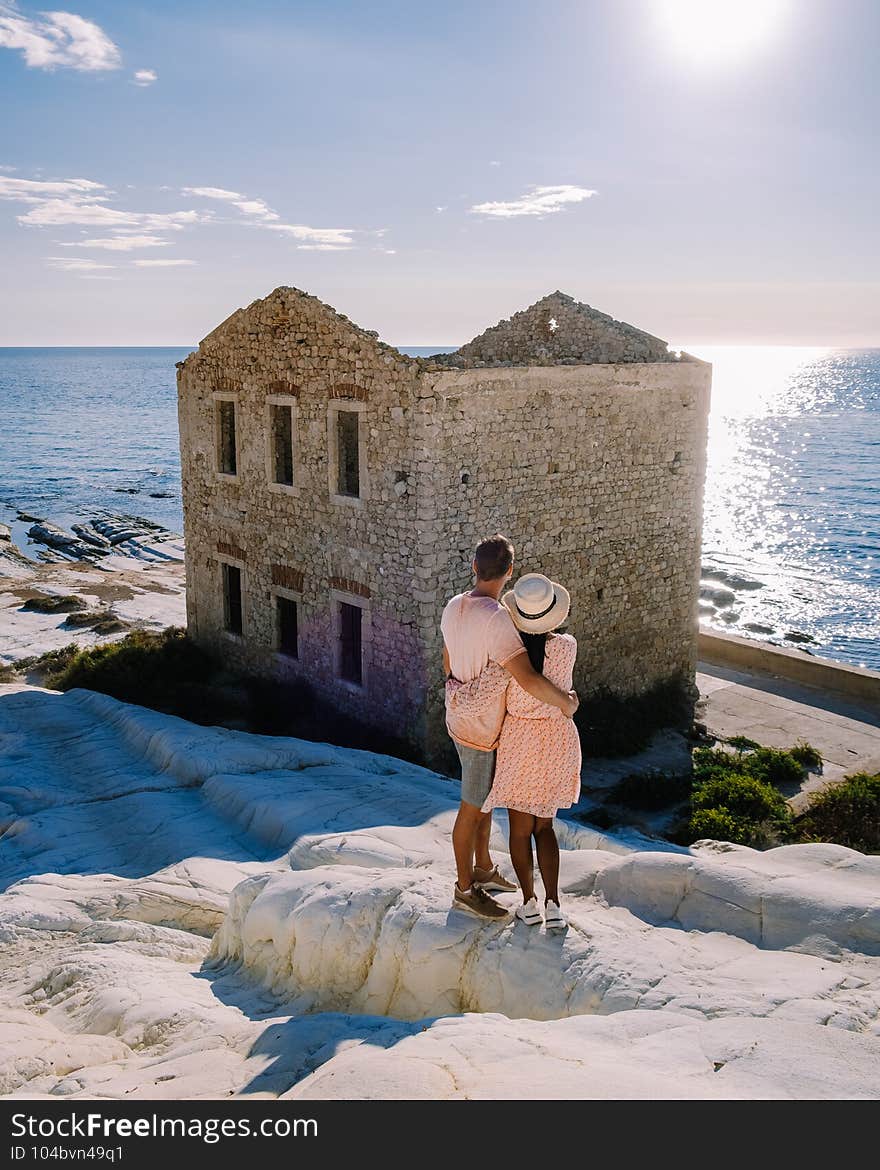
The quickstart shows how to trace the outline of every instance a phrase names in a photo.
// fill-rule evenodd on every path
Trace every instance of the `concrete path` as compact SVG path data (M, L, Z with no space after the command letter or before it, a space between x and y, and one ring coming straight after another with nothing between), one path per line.
M740 734L767 746L789 748L800 738L813 745L824 757L822 774L811 774L792 803L795 808L804 802L807 794L834 780L857 771L880 772L880 711L852 700L778 678L752 675L729 668L699 663L697 681L701 695L697 716L714 735L728 737Z

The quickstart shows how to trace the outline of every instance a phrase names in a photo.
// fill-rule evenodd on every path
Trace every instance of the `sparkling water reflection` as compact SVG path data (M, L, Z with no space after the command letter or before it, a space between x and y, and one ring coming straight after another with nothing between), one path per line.
M880 499L876 485L880 468L880 350L852 351L774 347L685 347L715 364L704 521L704 620L715 626L810 649L814 653L880 669ZM132 512L180 530L181 518L174 362L185 356L186 349L0 349L0 517L24 541L27 525L15 524L17 507L66 525L102 510ZM791 633L816 640L803 644L784 637ZM427 347L407 353L438 352Z
M784 635L794 633L816 639L813 652L867 666L880 667L880 539L880 495L876 489L880 464L880 352L758 347L694 347L692 352L713 362L714 370L704 521L704 564L708 573L733 574L760 584L761 588L734 588L734 602L710 609L713 597L707 595L703 620L720 628L749 632L748 625L768 627L763 635L787 644L803 644Z

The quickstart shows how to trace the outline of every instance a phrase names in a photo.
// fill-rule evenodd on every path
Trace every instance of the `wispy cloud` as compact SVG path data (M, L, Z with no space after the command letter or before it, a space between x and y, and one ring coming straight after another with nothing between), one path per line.
M112 228L137 228L157 231L179 230L185 226L206 222L210 218L209 214L192 211L184 211L168 213L150 213L126 211L108 207L102 203L83 202L73 199L50 199L38 204L29 212L17 217L20 224L28 226L86 226Z
M212 222L212 212L190 209L167 212L149 212L126 209L109 205L119 196L104 184L83 178L50 180L20 178L0 173L0 199L25 205L28 209L16 217L20 225L36 229L80 227L85 238L72 241L56 240L58 246L67 249L100 249L108 252L125 253L140 249L168 246L166 235L182 231L185 227ZM77 256L59 257L48 258L49 266L59 270L85 275L117 267ZM162 264L191 264L196 262L179 260L158 262Z
M241 193L217 187L207 186L202 186L198 187L184 187L180 190L183 195L232 202L244 199L244 197Z
M251 198L241 193L221 188L209 187L182 187L182 195L227 202L238 209L242 214L263 221L273 221L279 218L278 214L268 206L264 200L257 198Z
M135 70L132 80L133 84L140 87L146 87L151 85L158 80L158 75L154 70L148 69Z
M149 247L166 246L170 242L154 235L121 235L121 236L101 238L93 238L69 242L55 241L60 247L95 248L113 251L129 251Z
M297 247L301 250L343 250L353 248L354 244L353 236L355 229L345 228L315 228L300 224L268 224L269 228L287 235L298 241Z
M132 262L134 267L146 268L189 266L194 266L197 262L190 259L139 259Z
M57 196L70 196L80 200L85 199L94 200L107 198L107 188L101 183L83 179L52 181L29 180L4 176L0 176L0 199L29 203L39 203Z
M182 188L182 194L192 197L197 197L225 202L237 208L257 226L282 233L296 240L298 250L325 251L339 251L352 249L356 246L354 237L359 229L345 228L318 228L300 224L278 223L279 215L262 199L251 199L239 192L217 187L204 186ZM379 236L386 234L387 227L366 234Z
M49 266L63 271L78 272L92 272L100 270L108 270L114 268L114 265L103 264L89 258L71 257L50 257L46 259Z
M16 217L19 224L32 229L82 228L79 240L57 240L57 246L68 250L98 249L114 253L128 253L144 248L166 247L171 241L165 237L196 225L234 223L277 232L291 239L299 250L325 252L350 250L367 244L368 238L383 239L388 231L387 227L372 230L336 227L317 227L300 223L283 223L265 200L230 189L208 186L182 188L183 196L218 202L239 213L232 217L216 215L212 209L194 208L164 212L132 210L120 205L120 194L100 182L82 178L60 179L29 179L0 173L0 199L25 205ZM81 273L114 266L82 261L74 257L54 257L48 262L57 269ZM193 259L134 260L128 267L178 267L196 265Z
M0 2L0 46L20 52L27 67L49 70L67 68L85 72L96 72L120 69L122 62L120 50L98 25L78 15L66 12L43 12L36 16L27 16L14 4Z
M514 200L486 202L471 206L470 212L490 217L507 218L526 216L537 216L541 217L561 211L566 205L579 203L595 195L597 191L571 185L558 185L554 186L535 186L527 193Z

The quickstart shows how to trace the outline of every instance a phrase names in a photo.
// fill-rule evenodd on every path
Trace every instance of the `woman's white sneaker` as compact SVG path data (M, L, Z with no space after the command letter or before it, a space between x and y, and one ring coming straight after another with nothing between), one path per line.
M548 929L555 929L559 930L566 929L568 924L558 904L552 901L548 901L545 906L545 924Z
M530 926L540 924L542 920L542 916L537 904L536 898L533 896L529 901L524 904L517 907L515 912L515 916Z

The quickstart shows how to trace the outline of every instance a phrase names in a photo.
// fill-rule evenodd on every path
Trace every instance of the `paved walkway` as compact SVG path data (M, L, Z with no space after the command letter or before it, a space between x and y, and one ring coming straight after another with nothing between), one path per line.
M726 737L742 735L768 746L788 748L801 738L813 745L823 756L823 772L817 775L811 774L792 803L797 808L806 794L833 780L857 771L880 772L880 711L859 702L778 678L753 675L724 667L700 663L697 676L701 699L697 715L714 734Z

